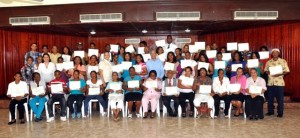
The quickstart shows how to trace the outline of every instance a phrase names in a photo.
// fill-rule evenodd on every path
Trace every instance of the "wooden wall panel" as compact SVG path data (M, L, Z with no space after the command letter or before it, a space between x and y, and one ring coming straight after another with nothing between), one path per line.
M218 33L214 34L200 35L199 37L199 41L205 41L208 43L216 43L220 46L226 46L226 43L231 41L242 42L248 42L251 48L250 49L254 51L258 51L260 46L267 45L270 49L275 48L279 48L282 50L282 54L283 58L287 60L289 66L291 71L291 73L285 77L286 85L286 91L285 91L287 95L291 95L294 100L300 101L300 89L299 85L300 79L299 61L300 57L300 23L295 23L291 24L276 25L263 27L247 29L239 30L235 31Z

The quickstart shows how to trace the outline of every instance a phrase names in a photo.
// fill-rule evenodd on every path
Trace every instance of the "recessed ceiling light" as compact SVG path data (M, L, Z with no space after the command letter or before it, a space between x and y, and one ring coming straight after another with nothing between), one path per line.
M188 28L184 31L187 33L191 32L192 31Z
M93 29L90 33L91 35L95 35L96 33Z
M144 33L144 34L148 32L145 28L144 30L143 28L142 33Z

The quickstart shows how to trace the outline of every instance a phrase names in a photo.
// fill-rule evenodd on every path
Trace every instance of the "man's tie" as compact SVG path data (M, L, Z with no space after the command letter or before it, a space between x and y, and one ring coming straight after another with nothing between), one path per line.
M168 50L170 47L170 43L168 46Z
M171 86L172 86L171 81L171 79L169 79L169 81L168 85Z

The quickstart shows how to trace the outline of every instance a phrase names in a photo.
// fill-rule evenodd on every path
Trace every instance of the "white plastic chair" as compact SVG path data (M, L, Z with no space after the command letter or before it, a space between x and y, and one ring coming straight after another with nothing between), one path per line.
M167 114L168 114L166 106L163 104L163 114L162 114L164 118ZM181 113L181 108L179 104L178 109L178 115L179 113L179 109L180 111L180 115ZM171 98L171 102L174 102L173 98L172 100Z
M23 104L25 109L25 113L26 121L29 122L30 120L29 121L28 109L28 105L29 104L25 103ZM15 107L15 116L17 119L17 108L18 104L16 104ZM9 121L10 123L12 119L11 114L9 111Z
M108 119L110 116L110 114L113 114L113 110L112 112L110 102L108 99L108 107L107 111L108 115ZM122 110L122 113L124 119L125 115L124 105L121 110Z
M82 104L81 111L82 117L85 117L84 108L84 100ZM70 113L69 108L67 105L67 109L66 107L67 110L67 113L66 118L69 118L69 111ZM73 106L74 110L75 108L74 103L75 105L76 101L74 101Z
M45 105L46 119L50 118L49 117L47 104L47 100L45 104L44 107ZM30 113L30 120L33 121L33 111L31 108ZM40 105L38 104L40 103L36 103L36 106ZM35 115L34 114L34 116L35 116Z
M178 117L183 117L181 116L182 114L182 109L180 105L178 107ZM189 103L189 100L187 98L185 102L188 103ZM186 107L187 107L187 106L186 105Z
M158 100L156 108L157 117L160 117L160 105ZM147 111L149 110L147 109L142 109ZM142 115L144 116L144 111ZM151 101L151 100L150 99L150 101ZM148 104L149 104L149 103L148 102Z
M128 115L128 102L126 100L125 109L125 114L127 118ZM142 115L143 115L142 105L141 107L140 105L140 109L139 114ZM134 100L134 102L135 102L135 101ZM141 116L141 118L142 118L142 117Z
M53 108L52 112L53 110L53 115L55 118L55 106L60 104L58 103L60 102L54 102L53 105L52 110ZM48 114L48 116L49 116L49 115Z
M105 116L105 114L104 110L102 106L97 99L91 99L88 104L89 104L88 108L89 107L88 113L91 118L92 114L92 102L96 102L99 103L99 107L100 109L99 110L101 115L104 116Z
M228 118L231 118L232 104L231 102L230 105L228 113ZM245 107L245 102L244 100L243 105L244 117L246 120L247 116L246 118Z

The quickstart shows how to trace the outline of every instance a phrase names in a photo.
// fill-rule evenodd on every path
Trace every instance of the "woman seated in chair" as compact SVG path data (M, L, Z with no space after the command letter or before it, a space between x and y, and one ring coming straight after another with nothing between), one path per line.
M172 71L167 71L167 77L162 84L162 92L163 98L162 96L163 104L166 106L169 116L173 117L177 117L178 113L179 99L179 92L177 87L178 81L177 79L172 76L174 76ZM176 87L176 91L168 91L168 94L166 91L167 87ZM173 109L171 107L171 100L173 100L174 104L174 112Z
M67 101L67 105L70 111L71 115L73 119L77 116L77 118L81 118L81 113L82 103L85 97L84 98L85 88L86 84L84 80L79 78L80 72L79 70L75 70L73 73L73 79L69 81L68 86L70 93L70 94ZM76 105L75 103L76 109L76 113L74 110L73 105L76 100ZM78 83L79 81L79 85L78 87Z
M219 69L218 72L218 77L215 77L213 80L213 91L214 105L215 109L214 118L217 118L219 114L220 106L220 101L224 99L225 105L224 113L226 118L228 117L228 112L230 105L230 98L228 94L228 87L230 83L229 79L228 78L224 76L224 71L223 69Z
M30 101L29 100L29 104L33 112L36 116L35 122L38 122L42 120L41 115L44 109L45 104L47 100L45 97L46 83L43 81L42 81L39 73L35 72L34 74L33 72L33 81L30 82L29 93L30 91L30 96L32 97ZM38 102L38 106L36 105Z
M104 93L103 81L102 83L101 79L97 79L97 72L95 71L91 71L90 74L91 79L86 82L86 92L87 92L85 97L84 104L84 112L87 118L89 116L88 111L93 109L89 109L89 102L93 99L97 99L98 101L102 106L104 110L105 113L107 109L107 101L105 101L103 97Z
M206 117L212 116L214 115L210 115L210 112L213 108L214 104L214 100L211 95L212 95L212 88L209 93L205 93L200 91L199 89L201 85L208 85L212 86L212 79L207 75L207 71L205 68L201 68L200 71L200 75L196 81L195 82L194 88L193 88L195 92L196 92L194 101L194 105L196 108L198 112L197 116L196 116L197 118L201 117L204 109L206 112Z
M155 70L151 70L149 73L149 78L145 80L144 85L143 83L144 92L142 100L142 104L144 112L144 117L142 118L147 118L148 116L148 107L149 101L151 104L151 113L150 118L154 118L155 117L155 113L159 100L161 93L160 94L161 90L162 86L161 87L161 82L160 78L157 78L157 74Z
M20 123L23 124L25 123L24 116L25 109L24 104L25 103L27 102L28 90L28 86L26 82L22 81L21 82L22 76L20 72L19 72L14 75L14 81L10 83L9 83L8 87L7 96L12 99L11 100L9 106L10 113L11 115L11 119L8 125L12 125L12 124L16 123L15 114L15 106L18 105L17 108L19 112L19 115Z
M142 78L138 75L136 75L135 69L134 67L130 67L129 69L129 73L130 75L128 77L124 78L124 81L122 86L125 91L125 101L128 102L128 108L129 112L128 114L128 118L132 118L133 104L135 101L136 111L136 116L139 118L143 116L138 112L140 112L141 100L143 96L142 91ZM125 110L127 110L126 108Z
M112 81L109 82L105 90L106 93L109 93L108 99L109 97L109 103L110 107L107 107L112 109L114 117L114 120L117 121L119 120L119 113L124 107L124 94L123 96L124 90L122 88L122 82L117 80L119 79L119 77L117 72L113 72L112 75ZM122 112L124 112L123 110Z
M247 93L246 100L246 114L249 118L251 120L256 119L254 120L262 119L264 118L263 111L264 93L267 89L265 80L263 78L259 77L256 69L254 68L253 67L250 71L250 73L251 77L248 78L246 82L246 89Z
M240 89L239 90L234 92L232 91L229 92L230 97L232 106L236 107L236 109L234 115L236 117L237 117L241 114L243 114L243 103L245 98L244 93L245 95L246 76L243 75L243 68L239 67L236 71L236 76L231 77L231 84L238 84L240 85Z

